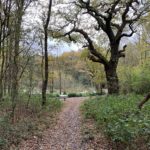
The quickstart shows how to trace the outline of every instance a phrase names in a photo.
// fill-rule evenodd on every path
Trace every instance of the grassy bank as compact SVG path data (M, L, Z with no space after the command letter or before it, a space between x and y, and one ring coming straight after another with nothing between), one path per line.
M48 96L47 101L47 103L44 109L41 108L41 96L39 95L32 95L29 101L28 102L28 97L25 95L21 95L17 103L17 105L15 113L15 122L13 125L10 118L11 106L11 102L9 98L2 102L1 101L0 108L0 149L4 150L8 150L11 146L14 150L16 146L17 147L22 140L25 140L31 136L35 135L33 136L41 137L43 130L50 127L55 121L56 116L61 109L62 105L61 101L55 97L51 98L53 97Z
M86 100L82 107L83 113L86 119L87 118L94 119L96 125L99 130L104 132L104 133L107 137L113 141L113 148L116 149L122 150L126 149L137 150L146 150L150 148L150 102L148 102L141 112L137 109L137 105L139 102L143 97L138 95L131 94L129 95L111 96L95 98L93 99Z

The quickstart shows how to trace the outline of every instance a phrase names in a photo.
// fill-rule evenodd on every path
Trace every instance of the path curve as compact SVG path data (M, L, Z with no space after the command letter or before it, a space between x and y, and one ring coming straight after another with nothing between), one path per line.
M81 150L82 141L81 136L81 120L79 108L81 104L84 100L84 98L69 98L64 102L64 106L61 112L55 127L51 129L51 128L43 132L43 137L41 141L40 142L35 138L34 140L26 142L22 145L20 150Z

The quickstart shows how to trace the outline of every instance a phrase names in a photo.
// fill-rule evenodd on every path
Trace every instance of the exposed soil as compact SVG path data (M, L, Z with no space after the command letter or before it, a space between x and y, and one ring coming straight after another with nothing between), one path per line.
M79 109L81 104L84 100L84 98L69 98L64 102L64 106L58 118L56 125L52 128L50 128L45 131L43 131L43 135L41 139L35 136L31 139L23 142L19 147L19 150L110 150L106 142L103 137L98 139L102 141L97 143L97 139L93 136L89 136L86 132L88 138L84 137L83 136L83 130L81 125L83 122L80 115L80 109Z

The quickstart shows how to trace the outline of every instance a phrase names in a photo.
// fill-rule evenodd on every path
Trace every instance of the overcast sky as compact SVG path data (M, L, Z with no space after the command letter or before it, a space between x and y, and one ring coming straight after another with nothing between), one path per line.
M42 25L41 18L43 12L42 12L43 10L39 5L34 3L35 4L33 4L26 10L27 12L25 16L24 17L24 25L22 25L26 28L27 26L27 28L31 28L32 30L32 27L36 26L40 27ZM79 46L76 46L78 45L72 42L68 44L69 43L59 41L58 43L56 40L49 39L48 42L49 48L49 52L55 54L55 55L57 54L59 55L63 53L63 52L72 51L77 51L79 50ZM49 1L45 0L39 0L39 2L43 5L47 5L45 4ZM38 47L36 43L33 46L35 50Z
M27 9L27 13L24 17L25 23L24 21L24 26L30 27L32 28L33 26L40 27L42 25L41 18L43 11L42 13L43 9L37 4L33 4L32 6ZM64 52L69 51L76 51L80 49L78 45L73 43L67 44L69 43L61 42L56 42L56 40L49 39L48 43L49 47L49 52L51 53L60 55L61 54ZM130 43L128 42L133 42L137 41L137 35L135 35L131 38L124 38L122 41L121 47L125 44ZM48 0L39 0L39 2L43 5L47 5ZM35 45L34 47L36 47Z

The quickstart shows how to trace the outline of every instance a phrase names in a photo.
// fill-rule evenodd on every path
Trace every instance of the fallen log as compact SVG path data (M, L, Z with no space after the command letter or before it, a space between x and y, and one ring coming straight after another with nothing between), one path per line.
M150 91L138 105L138 108L141 110L143 106L150 98Z

